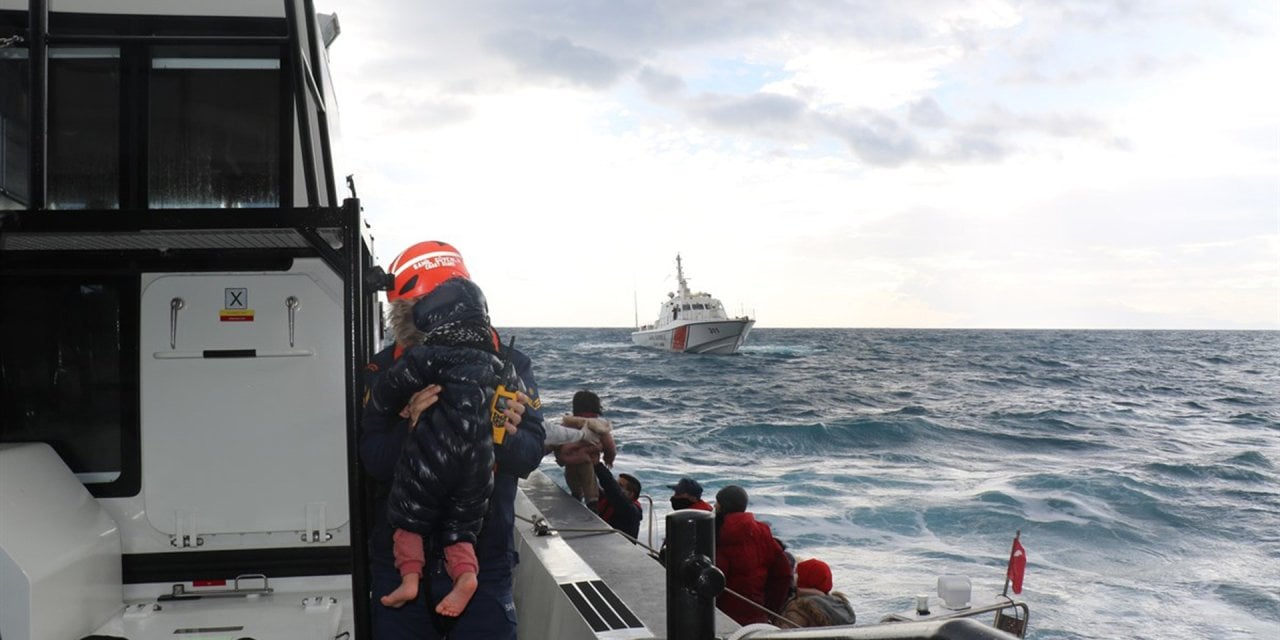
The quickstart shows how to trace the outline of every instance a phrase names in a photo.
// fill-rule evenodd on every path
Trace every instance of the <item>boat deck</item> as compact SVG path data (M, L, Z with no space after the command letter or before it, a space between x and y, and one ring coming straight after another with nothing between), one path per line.
M626 614L622 613L623 625L595 631L594 637L621 638L667 637L666 570L642 547L617 534L593 513L569 495L544 473L536 470L528 479L521 481L522 496L518 496L516 507L518 517L531 521L539 515L545 518L555 532L552 536L536 536L530 523L523 520L516 522L521 555L517 578L517 604L521 614L521 631L532 630L526 625L525 610L539 598L532 574L539 569L548 572L562 592L572 592L571 585L602 581L635 616L644 627L626 626ZM739 626L718 610L715 615L717 636L726 637ZM578 606L578 612L589 618L592 613ZM558 637L569 637L562 628L557 628ZM529 599L520 603L522 595Z

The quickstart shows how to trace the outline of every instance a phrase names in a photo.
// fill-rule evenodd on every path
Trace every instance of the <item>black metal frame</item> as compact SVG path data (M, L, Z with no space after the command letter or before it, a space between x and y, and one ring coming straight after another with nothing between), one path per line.
M366 484L357 456L362 365L372 357L371 340L378 317L370 273L378 271L362 235L362 207L354 196L339 203L332 159L324 79L315 73L324 66L313 0L283 0L285 20L234 18L221 20L235 27L251 27L239 35L210 34L198 18L174 18L169 33L155 33L167 18L147 16L118 21L117 33L91 33L101 22L81 14L55 14L54 18L68 27L65 33L51 34L48 0L28 0L26 44L29 50L30 128L29 190L26 210L0 212L0 274L96 272L121 275L168 269L203 270L250 264L286 265L295 257L318 256L343 279L345 383L351 547L349 551L356 638L369 637L369 579L364 508ZM148 46L171 45L271 45L281 47L280 207L251 209L148 209L146 165ZM120 210L53 211L48 209L48 57L50 45L103 44L122 48ZM291 230L306 241L306 247L244 249L229 252L206 249L113 249L89 251L56 247L58 234L127 234L146 231L190 231L197 235L226 230ZM160 574L177 575L175 563L187 563L209 552L191 551L178 554L153 554L129 559L128 565L142 570L127 574L147 581ZM272 562L281 575L315 575L314 553L263 550L255 562ZM295 207L294 131L298 131L307 203ZM49 237L50 249L5 250L6 238ZM323 230L338 234L342 245L335 249L322 235ZM138 436L135 407L134 441ZM280 33L269 25L284 25Z

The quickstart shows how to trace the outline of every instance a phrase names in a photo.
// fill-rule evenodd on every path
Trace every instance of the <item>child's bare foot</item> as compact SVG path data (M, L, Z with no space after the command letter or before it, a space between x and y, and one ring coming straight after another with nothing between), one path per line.
M380 598L380 602L385 606L391 608L398 608L415 599L418 594L420 575L415 573L411 573L402 576L402 581L399 587L392 592Z
M456 617L462 614L477 589L478 581L475 573L467 572L458 576L450 593L445 596L437 606L435 611L443 616Z

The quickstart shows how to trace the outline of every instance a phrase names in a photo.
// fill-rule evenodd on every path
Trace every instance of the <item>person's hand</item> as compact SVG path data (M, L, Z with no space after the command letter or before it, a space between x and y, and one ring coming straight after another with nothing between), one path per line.
M531 404L531 399L523 392L517 391L517 403L509 403L503 412L507 419L505 425L506 430L508 435L515 435L518 431L518 426L522 420L526 405Z
M403 408L399 414L403 418L409 419L409 429L413 430L417 423L418 419L423 412L438 401L438 397L443 388L440 385L432 384L415 393L410 399L407 405Z

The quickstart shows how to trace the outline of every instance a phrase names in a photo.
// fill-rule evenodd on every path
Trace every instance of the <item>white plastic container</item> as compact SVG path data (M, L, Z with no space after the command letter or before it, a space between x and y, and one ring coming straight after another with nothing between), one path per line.
M937 587L939 597L946 608L953 610L964 609L970 607L971 589L971 582L967 576L957 575L943 575L938 578Z

